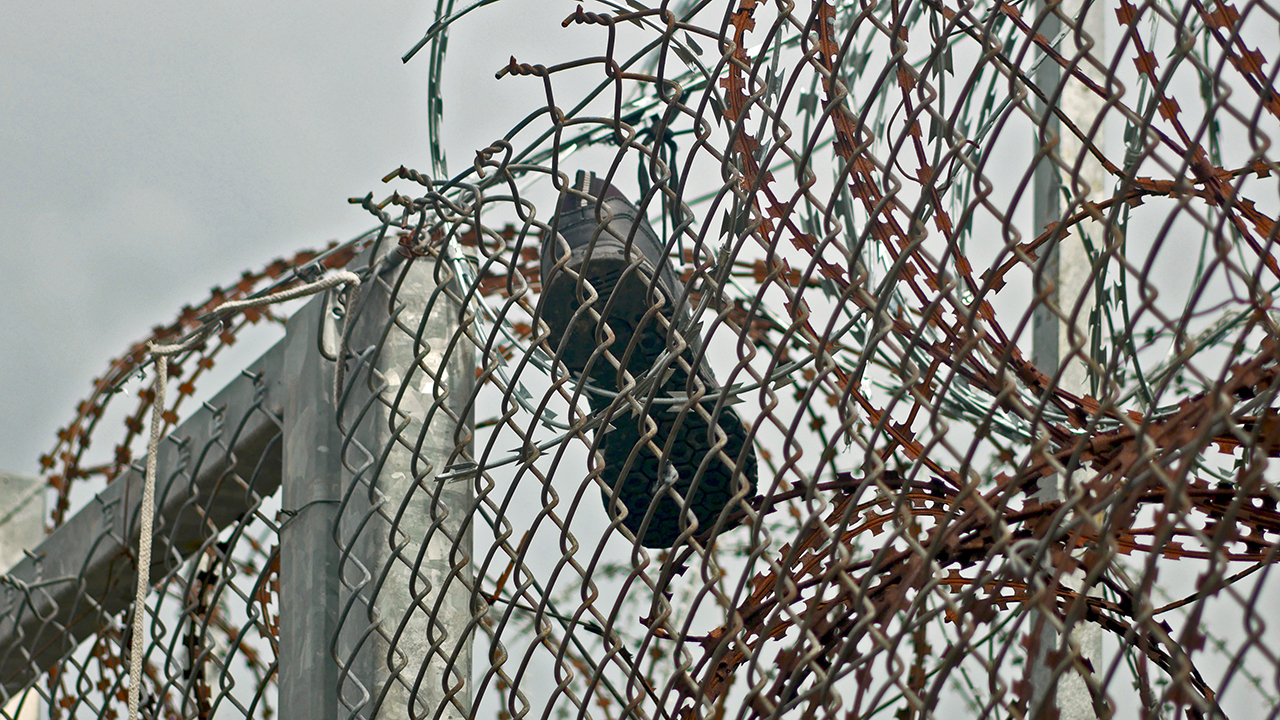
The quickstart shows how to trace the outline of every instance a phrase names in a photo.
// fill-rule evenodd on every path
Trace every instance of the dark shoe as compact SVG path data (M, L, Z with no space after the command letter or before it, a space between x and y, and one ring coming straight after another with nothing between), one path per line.
M712 527L741 486L733 480L736 474L747 486L746 500L754 498L757 468L754 449L746 444L746 428L734 409L726 406L715 420L722 435L709 436L707 421L693 408L680 419L675 412L662 412L656 404L651 417L657 427L653 437L642 443L646 430L644 420L623 407L615 412L599 446L604 458L602 477L612 491L602 491L602 500L611 517L618 515L612 496L616 493L618 506L628 509L622 523L648 548L668 548L674 545L681 532L682 507L692 509L698 528L694 535L702 535ZM667 464L661 463L659 454L674 433ZM721 529L725 531L737 526L739 519L727 521ZM643 521L652 506L654 511L646 529ZM710 412L715 406L704 402L703 406ZM713 443L718 447L718 452L711 454ZM705 459L706 471L699 472ZM741 467L741 473L734 473L734 467Z
M685 289L668 263L665 247L644 217L617 189L590 174L579 171L573 189L560 204L557 215L558 233L542 245L543 318L551 330L550 342L570 371L613 393L622 387L622 367L637 379L651 369L668 346L669 328L688 329L689 306L681 301ZM598 444L604 458L603 479L613 491L602 494L611 516L618 514L612 495L627 512L623 522L646 547L671 547L680 534L681 506L692 510L700 532L710 529L742 483L733 482L736 475L747 485L747 499L755 496L756 458L740 416L727 405L713 421L720 432L711 432L711 425L692 407L681 416L670 400L691 390L710 396L700 404L712 413L718 386L705 360L697 369L695 383L674 361L650 411L656 430L646 441L646 417L634 414L627 403L617 404ZM588 402L596 414L612 405L612 397L588 391ZM690 331L682 357L691 365L702 340ZM601 354L591 357L607 336L605 326L615 336L608 350L614 361ZM669 439L671 447L665 463L660 456ZM647 528L640 532L651 507L653 512Z
M667 262L665 246L639 212L616 188L606 184L592 173L578 172L573 191L565 195L557 211L559 237L541 246L541 275L544 297L543 318L550 326L552 348L559 347L565 334L561 358L570 370L581 375L593 351L597 348L597 323L586 310L573 317L584 304L594 308L617 337L609 349L621 362L633 336L638 340L625 365L636 376L649 369L666 347L667 331L658 320L659 315L674 323L687 320L688 308L685 304L675 313L675 306L685 289ZM616 369L600 358L592 365L591 376L608 377ZM566 265L556 268L557 261L567 258ZM686 342L699 342L686 337Z

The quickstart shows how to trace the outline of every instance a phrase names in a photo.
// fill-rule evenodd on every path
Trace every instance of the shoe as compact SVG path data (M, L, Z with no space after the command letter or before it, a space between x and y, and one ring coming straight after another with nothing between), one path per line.
M636 379L652 369L668 346L669 328L688 328L691 311L683 299L685 290L667 259L665 246L644 217L618 190L590 173L581 172L557 209L557 233L546 234L541 250L542 318L550 328L550 343L572 374L610 392L621 388L624 368ZM624 403L613 411L597 444L604 458L602 476L611 491L601 491L606 509L613 518L625 507L623 522L646 548L670 548L681 534L682 507L692 510L700 530L710 529L738 489L735 476L746 482L748 499L754 496L758 464L742 419L728 404L710 423L693 407L680 416L680 404L653 403L650 416L638 416ZM713 400L719 388L704 357L691 383L688 372L672 361L655 399L670 399L695 389ZM691 367L703 340L691 331L681 355ZM593 413L602 413L614 402L610 396L587 392ZM603 340L606 325L614 337L608 357L593 354ZM647 418L657 427L646 441ZM670 439L671 450L667 459L659 455ZM702 406L711 413L715 403L704 400ZM646 529L643 522L652 507L652 516ZM596 322L588 307L602 316ZM711 456L713 443L720 451Z
M602 501L610 517L618 517L620 507L628 511L622 522L647 548L671 548L681 534L682 507L691 509L698 525L697 535L702 535L713 526L738 489L735 474L748 484L746 501L755 497L757 465L754 450L746 442L746 427L734 409L725 406L716 420L716 427L725 434L710 437L708 422L692 408L678 421L675 412L662 412L657 404L651 417L657 426L654 436L642 444L646 431L644 417L638 417L624 407L616 411L598 445L604 458L602 477L611 490L602 490ZM660 454L671 435L675 436L667 462L663 463ZM739 525L735 518L721 527L722 532ZM712 442L724 444L709 458ZM644 520L651 507L654 511L646 529ZM698 473L704 460L708 462L704 472ZM735 463L740 463L741 473L734 473ZM710 412L714 406L703 403Z
M603 182L592 173L578 172L573 192L566 194L557 211L559 236L542 244L540 272L545 297L542 317L550 326L552 347L559 346L564 335L569 335L560 356L570 370L581 375L596 346L596 323L585 310L574 320L579 309L595 296L594 309L609 316L604 320L617 337L609 350L620 359L634 336L638 339L626 366L637 376L649 369L666 347L666 333L656 318L660 314L670 322L687 322L688 304L673 312L677 300L684 295L684 287L667 262L665 245L638 211L616 188ZM601 359L596 361L592 375L609 376L614 369ZM562 268L554 267L566 254L569 260Z

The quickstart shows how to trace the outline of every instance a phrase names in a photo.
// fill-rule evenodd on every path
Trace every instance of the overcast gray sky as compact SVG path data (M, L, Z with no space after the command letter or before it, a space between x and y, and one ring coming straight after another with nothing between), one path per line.
M188 303L281 255L358 234L373 222L346 198L382 191L379 178L402 163L427 171L425 54L405 65L399 60L430 25L433 1L262 3L226 0L201 3L53 1L4 4L0 17L0 236L4 251L4 282L0 284L0 428L0 469L30 474L108 361ZM553 39L573 2L506 3L479 11L451 39L445 96L452 167L460 167L541 98L541 84L518 78L496 81L493 74L512 53L529 62L549 62L574 51Z

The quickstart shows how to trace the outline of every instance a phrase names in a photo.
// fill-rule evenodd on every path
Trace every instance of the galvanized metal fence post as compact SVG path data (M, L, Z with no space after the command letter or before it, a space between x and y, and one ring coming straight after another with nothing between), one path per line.
M33 549L44 539L45 493L48 483L39 478L16 475L0 471L0 568L12 568L26 551ZM2 707L3 717L19 720L35 720L40 717L43 710L39 695L36 691L29 689L19 695L12 696Z
M334 539L341 488L341 464L339 456L342 438L338 431L333 388L336 363L321 354L336 352L337 331L328 294L313 300L288 319L284 371L288 380L284 417L282 497L282 525L280 531L280 628L279 707L282 720L338 717L338 667L331 650L339 613L338 573L339 549Z
M1105 230L1098 221L1088 218L1060 237L1046 256L1036 293L1044 293L1047 301L1037 304L1033 312L1032 359L1036 368L1050 377L1057 377L1057 387L1080 396L1091 395L1088 366L1079 355L1091 352L1089 318L1093 305L1093 293L1088 289L1094 275L1085 237L1097 248ZM1044 157L1037 164L1034 177L1034 228L1038 231L1063 218L1064 196L1092 202L1104 197L1105 171L1077 136L1065 131L1057 118L1042 104L1044 133L1039 138L1042 149L1051 147L1065 168ZM1047 707L1045 697L1051 692L1061 720L1093 720L1097 715L1083 676L1071 670L1054 679L1050 651L1062 642L1057 632L1049 626L1042 628L1030 671L1032 689L1031 708ZM1102 123L1102 99L1074 78L1064 79L1059 63L1044 57L1035 74L1036 83L1077 127L1086 133L1093 143L1106 147ZM1079 23L1069 27L1060 53L1067 58L1101 56L1105 35L1102 11L1105 3L1064 0L1057 5L1060 15ZM1101 628L1093 623L1080 623L1073 628L1068 643L1097 670L1101 656ZM1071 493L1072 477L1053 476L1042 480L1037 497L1041 503L1066 500ZM1046 9L1038 32L1052 41L1061 34L1062 24L1050 0L1043 0L1041 6ZM1089 62L1079 62L1080 71L1105 85L1106 79ZM1069 577L1063 581L1083 587L1083 578Z
M469 403L475 377L473 345L459 333L462 308L445 264L430 257L393 258L362 286L359 300L351 310L347 374L339 410L343 428L344 500L340 507L339 540L349 551L340 562L343 607L337 648L343 665L340 700L349 716L375 718L462 718L471 710L472 558L473 491L470 481L436 482L446 466L469 461L473 422Z

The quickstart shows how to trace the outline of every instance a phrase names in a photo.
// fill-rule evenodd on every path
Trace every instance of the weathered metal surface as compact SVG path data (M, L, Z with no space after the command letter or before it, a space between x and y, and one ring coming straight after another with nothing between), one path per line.
M66 521L4 576L4 597L0 612L0 682L6 698L26 686L106 624L132 601L136 578L137 514L145 474L135 466L101 491L89 505ZM222 529L243 516L263 498L275 493L280 483L280 453L283 345L277 344L170 434L158 452L154 550L150 576L158 581L175 570Z

